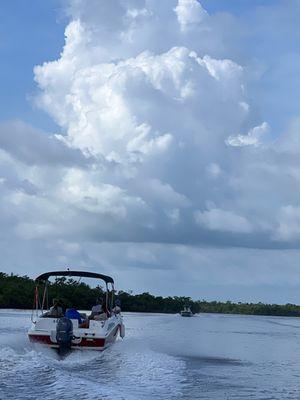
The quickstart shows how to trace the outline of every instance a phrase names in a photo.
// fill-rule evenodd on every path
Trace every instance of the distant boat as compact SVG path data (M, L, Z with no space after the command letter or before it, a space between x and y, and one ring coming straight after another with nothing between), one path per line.
M189 306L184 306L184 308L180 313L181 316L184 317L192 317L193 315L193 314Z

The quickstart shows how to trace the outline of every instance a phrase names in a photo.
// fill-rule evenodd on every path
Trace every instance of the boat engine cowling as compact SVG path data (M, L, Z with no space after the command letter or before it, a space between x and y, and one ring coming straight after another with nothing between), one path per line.
M73 324L71 320L69 318L65 317L60 317L57 323L56 330L56 339L57 343L59 346L59 354L66 354L71 348L71 344L73 337Z

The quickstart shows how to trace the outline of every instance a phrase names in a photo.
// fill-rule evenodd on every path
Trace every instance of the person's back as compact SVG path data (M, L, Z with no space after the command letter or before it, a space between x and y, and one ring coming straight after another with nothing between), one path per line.
M63 310L62 307L58 306L54 306L52 307L51 307L50 311L50 315L56 317L61 317L65 314L63 314Z
M103 313L103 308L102 301L99 299L97 299L96 302L96 304L92 307L90 317L89 315L89 319L95 319L95 317Z
M65 315L67 318L72 319L78 320L78 323L81 324L82 322L81 316L79 312L75 309L73 308L69 308L71 309L67 309Z
M102 299L97 299L96 303L97 304L92 307L91 314L89 317L89 321L90 320L102 321L107 319L109 314L107 310L105 305L105 301L101 300Z
M101 304L97 304L93 306L91 311L93 315L99 314L103 312L103 308Z
M118 299L117 298L115 302L115 306L112 310L112 311L114 314L118 314L121 313L121 301Z
M58 300L57 299L53 299L53 305L50 309L49 311L44 314L43 313L43 317L49 317L58 318L63 316L64 315L62 307L60 305Z

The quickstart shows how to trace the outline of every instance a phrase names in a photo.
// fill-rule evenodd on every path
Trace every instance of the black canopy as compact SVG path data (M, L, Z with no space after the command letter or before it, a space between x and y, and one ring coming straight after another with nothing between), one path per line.
M69 270L65 271L57 271L47 272L42 274L36 278L36 281L46 281L52 276L75 276L92 278L101 279L107 284L108 283L114 284L114 280L110 277L105 275L91 272L81 271L74 271Z

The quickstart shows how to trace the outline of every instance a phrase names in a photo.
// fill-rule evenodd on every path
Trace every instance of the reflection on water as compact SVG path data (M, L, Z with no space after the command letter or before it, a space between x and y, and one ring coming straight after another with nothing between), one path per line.
M185 319L175 315L134 314L130 313L124 315L127 336L102 353L94 352L74 352L62 361L55 352L29 343L26 336L26 331L30 323L30 313L3 309L0 313L0 399L72 399L76 398L100 400L105 399L147 400L154 399L300 399L300 320L291 318L244 316L201 315Z

